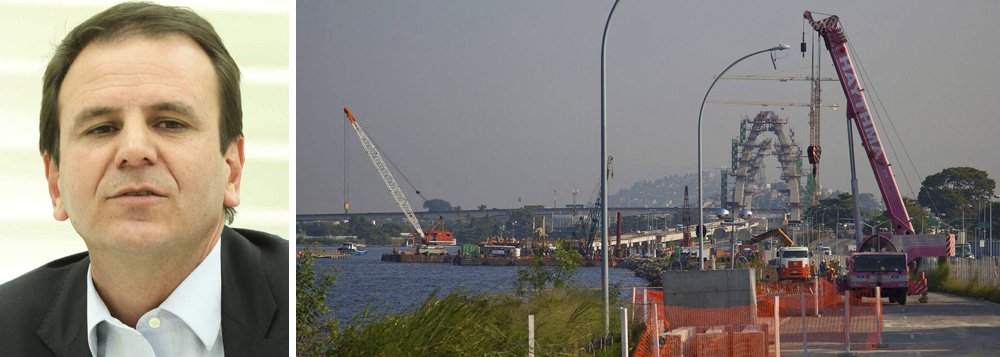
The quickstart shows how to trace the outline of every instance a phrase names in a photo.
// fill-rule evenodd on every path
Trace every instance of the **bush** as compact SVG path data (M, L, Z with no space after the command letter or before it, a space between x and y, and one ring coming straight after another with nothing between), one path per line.
M296 260L296 337L296 354L310 356L327 355L329 342L337 338L338 326L337 320L328 318L329 308L326 303L326 293L336 281L336 277L332 272L324 270L317 271L314 264L314 254L306 248Z
M978 283L978 276L973 276L970 282L965 283L950 274L950 267L946 258L939 258L938 268L925 274L927 281L929 290L936 291L946 292L962 296L972 297L998 303L1000 303L1000 288L993 286L983 286Z
M534 260L531 266L525 267L520 269L516 272L515 287L515 291L522 295L528 290L542 290L550 286L554 288L561 288L570 286L574 275L582 258L578 251L570 247L563 241L558 241L556 250L553 255L556 262L555 266L548 267L543 265L543 251L538 247L534 252Z
M603 328L600 292L579 288L563 289L549 289L525 298L514 295L470 295L465 292L453 292L439 298L433 294L414 313L394 316L387 316L371 321L357 320L339 331L328 353L334 355L357 356L451 356L458 355L523 356L527 354L527 315L535 314L535 355L580 355L586 352L592 340L603 335ZM611 345L602 350L596 351L598 355L616 356L620 351L620 346ZM612 318L612 329L617 331L616 320Z

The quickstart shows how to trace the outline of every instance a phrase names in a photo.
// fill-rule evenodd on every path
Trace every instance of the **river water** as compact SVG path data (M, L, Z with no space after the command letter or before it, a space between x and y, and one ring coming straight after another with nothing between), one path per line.
M487 293L500 293L513 291L516 272L520 267L496 266L459 266L451 264L392 263L380 261L382 254L391 251L391 247L369 247L366 255L335 259L316 259L317 267L333 268L338 278L336 283L326 297L332 314L342 322L349 320L368 306L371 314L378 316L414 311L437 288L439 296L458 290L468 291L474 294ZM621 299L627 299L632 286L645 286L649 284L643 279L635 276L632 271L621 268L609 268L609 285L619 283L624 288ZM582 267L575 273L575 281L579 284L593 288L601 288L601 267ZM449 249L453 254L457 251L456 247ZM336 247L324 247L330 251Z

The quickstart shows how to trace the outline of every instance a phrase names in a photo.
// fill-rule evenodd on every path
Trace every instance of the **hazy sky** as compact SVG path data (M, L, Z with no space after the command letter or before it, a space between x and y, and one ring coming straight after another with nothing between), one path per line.
M599 176L600 66L601 31L613 1L299 1L297 7L297 209L299 213L343 213L345 129L342 107L348 105L364 128L427 198L440 198L469 209L480 204L502 208L552 203L555 188L559 206L570 202L572 189L579 189L582 202L593 192ZM810 62L798 52L804 27L803 10L840 15L856 57L869 77L868 96L878 95L895 128L879 122L882 139L904 144L910 156L891 160L904 196L911 196L905 177L916 193L921 178L951 166L974 166L1000 177L997 106L1000 50L996 37L1000 3L989 1L942 2L936 1L621 1L612 20L607 47L607 112L609 153L616 158L612 193L638 180L696 171L696 127L699 104L713 77L740 56L784 42L793 48L779 57L776 72L765 54L738 64L729 74L807 75ZM347 133L349 198L353 212L393 211L397 208L352 132ZM737 135L740 117L755 115L761 107L708 104L704 116L704 165L707 170L729 165L730 140ZM824 110L822 129L823 159L819 175L823 187L850 190L845 111ZM709 99L808 102L808 82L727 81L717 84ZM803 150L808 144L808 108L770 108L788 119ZM844 105L843 93L836 82L824 82L823 101ZM858 170L862 191L876 191L870 165L860 160ZM396 174L413 207L422 211L420 200ZM824 76L835 76L824 48ZM778 161L769 157L764 164L773 169ZM814 33L805 26L807 42Z

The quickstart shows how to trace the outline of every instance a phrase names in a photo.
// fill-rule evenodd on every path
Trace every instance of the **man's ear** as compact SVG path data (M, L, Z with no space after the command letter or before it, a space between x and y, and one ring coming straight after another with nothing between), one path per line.
M224 205L227 207L235 207L239 205L240 201L239 193L243 167L245 159L244 152L244 136L239 136L230 144L224 156L225 164L227 168L227 178L224 199Z
M59 168L58 166L48 153L42 154L43 163L45 170L45 175L48 185L48 189L53 207L53 217L59 221L66 221L69 217L68 213L66 210L63 203L59 186Z

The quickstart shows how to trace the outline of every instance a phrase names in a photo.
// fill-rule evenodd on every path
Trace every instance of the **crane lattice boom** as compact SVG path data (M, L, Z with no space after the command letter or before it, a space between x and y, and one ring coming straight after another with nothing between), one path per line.
M347 117L355 131L364 149L368 155L394 199L418 235L421 241L425 241L425 235L417 219L404 194L389 170L377 148L372 141L358 123L348 108L345 106L344 111Z

